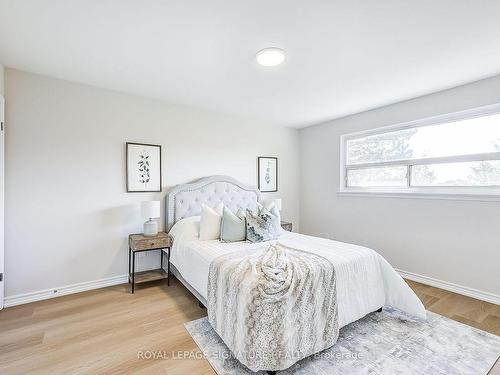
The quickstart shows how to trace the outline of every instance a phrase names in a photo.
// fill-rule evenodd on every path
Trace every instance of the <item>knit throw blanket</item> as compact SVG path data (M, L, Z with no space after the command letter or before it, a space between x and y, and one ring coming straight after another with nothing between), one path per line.
M218 257L210 264L208 287L208 314L209 322L237 359L252 371L265 370L269 371L286 369L299 360L330 347L336 342L339 335L335 270L332 263L326 259L311 253L285 247L279 244L272 244L252 252L239 251Z

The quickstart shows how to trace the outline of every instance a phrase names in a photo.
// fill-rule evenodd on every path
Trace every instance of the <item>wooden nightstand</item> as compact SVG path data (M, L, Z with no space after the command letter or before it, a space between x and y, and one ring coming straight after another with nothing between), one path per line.
M291 232L292 230L292 224L291 222L281 221L281 226L284 230L289 231Z
M142 234L133 234L129 235L129 283L131 283L131 293L134 293L135 288L135 284L167 278L167 285L169 285L170 254L171 238L166 232L160 232L155 236L145 236ZM145 271L136 273L135 270L135 254L141 252L152 251L154 250L160 250L161 260L159 269ZM163 258L164 252L167 252L167 272L163 268Z

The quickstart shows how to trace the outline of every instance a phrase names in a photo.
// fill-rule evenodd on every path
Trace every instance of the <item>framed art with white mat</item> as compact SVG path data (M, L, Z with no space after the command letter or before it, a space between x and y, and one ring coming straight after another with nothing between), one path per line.
M278 157L258 157L258 189L262 192L278 192Z
M161 192L162 188L161 167L161 146L158 145L134 143L126 142L126 178L127 192Z

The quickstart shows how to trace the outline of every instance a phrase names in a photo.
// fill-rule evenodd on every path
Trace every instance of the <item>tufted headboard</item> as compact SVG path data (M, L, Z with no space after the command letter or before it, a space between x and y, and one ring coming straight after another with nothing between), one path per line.
M201 211L201 207L203 203L211 207L215 207L221 202L234 212L239 208L255 210L260 199L261 195L259 190L253 187L247 186L233 178L228 176L212 176L202 178L194 182L175 186L168 193L166 197L166 228L167 233L177 221L187 217L200 215Z

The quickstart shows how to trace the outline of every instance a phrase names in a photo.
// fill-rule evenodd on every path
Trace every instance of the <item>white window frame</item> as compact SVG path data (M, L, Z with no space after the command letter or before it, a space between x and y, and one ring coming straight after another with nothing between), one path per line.
M468 200L500 201L500 186L470 187L446 187L442 186L434 187L418 187L410 186L411 168L414 165L459 162L493 160L500 160L500 152L445 157L429 158L372 163L366 163L347 166L347 141L351 139L418 127L435 125L490 115L500 113L500 103L481 107L417 120L343 135L340 138L340 183L338 195L356 196L398 197L405 198L449 199ZM408 175L408 183L406 187L347 187L347 170L371 167L396 166L406 166Z

